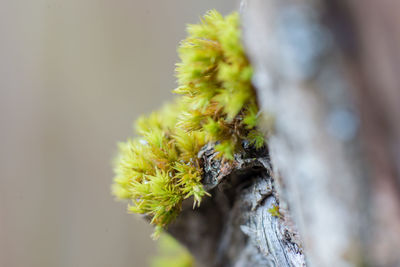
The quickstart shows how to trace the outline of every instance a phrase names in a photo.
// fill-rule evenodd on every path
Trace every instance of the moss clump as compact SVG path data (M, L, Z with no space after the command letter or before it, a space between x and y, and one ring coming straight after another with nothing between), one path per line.
M187 26L188 37L181 42L178 51L181 62L177 64L176 72L179 86L173 91L179 95L173 104L167 105L161 110L140 118L135 125L137 137L119 145L119 154L115 163L115 176L112 193L120 199L130 199L129 211L150 216L152 224L156 225L156 235L180 213L182 201L190 197L194 199L193 207L199 206L203 196L208 195L201 183L202 171L197 154L206 143L215 142L215 148L224 160L233 160L235 152L241 149L241 141L248 140L257 148L263 146L264 142L263 136L256 128L258 117L258 109L254 92L251 85L252 69L244 53L240 38L239 14L235 13L224 17L214 10L208 12L199 24Z

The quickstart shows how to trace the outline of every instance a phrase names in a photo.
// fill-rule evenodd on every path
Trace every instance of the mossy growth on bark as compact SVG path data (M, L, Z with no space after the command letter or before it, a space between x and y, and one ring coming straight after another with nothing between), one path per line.
M213 143L222 160L229 161L234 160L234 154L240 150L242 142L247 140L257 148L264 146L264 136L257 130L258 110L255 93L251 85L252 69L245 55L241 41L241 32L238 12L224 17L213 9L205 15L199 24L187 25L188 37L179 44L178 53L181 61L177 64L176 73L179 86L173 91L178 95L174 102L161 109L138 119L135 124L136 137L119 144L119 154L115 161L115 176L112 191L117 198L130 200L128 211L147 215L156 227L155 236L178 216L183 200L193 197L193 208L199 206L203 197L209 195L202 186L202 165L197 155L201 148L208 143Z

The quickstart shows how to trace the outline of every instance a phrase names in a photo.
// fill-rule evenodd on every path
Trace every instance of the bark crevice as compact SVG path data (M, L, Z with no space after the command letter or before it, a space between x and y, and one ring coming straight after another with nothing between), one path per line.
M296 231L287 214L283 212L278 216L269 210L279 206L279 198L274 186L274 180L267 148L259 150L243 148L242 152L235 154L235 161L224 161L219 158L212 145L207 145L200 151L199 156L203 163L204 176L203 183L212 196L204 199L199 209L192 210L189 201L184 205L183 210L176 222L169 226L168 231L187 247L200 262L207 266L305 266L303 251Z

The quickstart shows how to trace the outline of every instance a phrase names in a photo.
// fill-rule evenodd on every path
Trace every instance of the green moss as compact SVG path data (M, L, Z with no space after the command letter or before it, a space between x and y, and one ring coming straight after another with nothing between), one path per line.
M158 252L156 257L152 258L150 266L153 267L191 267L195 266L194 259L187 250L183 247L172 237L167 234L163 233L158 241Z
M279 210L279 206L274 204L273 204L272 208L268 209L268 211L271 215L271 216L280 218L281 216L281 214Z
M118 199L130 199L129 211L148 215L156 228L155 237L165 227L176 218L180 211L183 200L193 196L193 207L199 206L202 198L208 194L201 185L202 171L197 154L204 145L210 142L217 142L215 148L224 160L233 160L235 152L241 149L241 143L245 138L257 148L264 145L263 135L256 129L258 118L258 110L255 94L251 84L252 69L244 53L240 38L241 34L238 14L234 13L223 18L218 12L212 10L205 15L200 24L189 25L187 29L188 37L180 43L178 51L181 62L177 64L176 73L179 87L173 91L179 95L174 103L167 105L161 110L138 119L135 125L137 137L119 144L119 155L115 161L115 176L112 188L114 194Z

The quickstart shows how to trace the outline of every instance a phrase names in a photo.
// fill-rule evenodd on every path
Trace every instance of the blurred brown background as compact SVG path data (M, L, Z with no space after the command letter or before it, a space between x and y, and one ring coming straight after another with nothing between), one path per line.
M177 60L176 48L179 41L185 37L185 23L195 23L206 10L214 8L226 15L237 7L235 1L198 1L192 0L146 1L122 0L118 1L94 0L81 1L43 0L2 0L0 6L0 266L11 267L18 266L83 266L146 266L149 258L154 252L155 243L150 239L151 227L134 216L126 214L126 204L113 201L109 188L113 175L110 161L116 151L116 142L125 140L131 133L132 121L140 114L156 108L163 102L171 97L170 91L175 87L174 65Z

